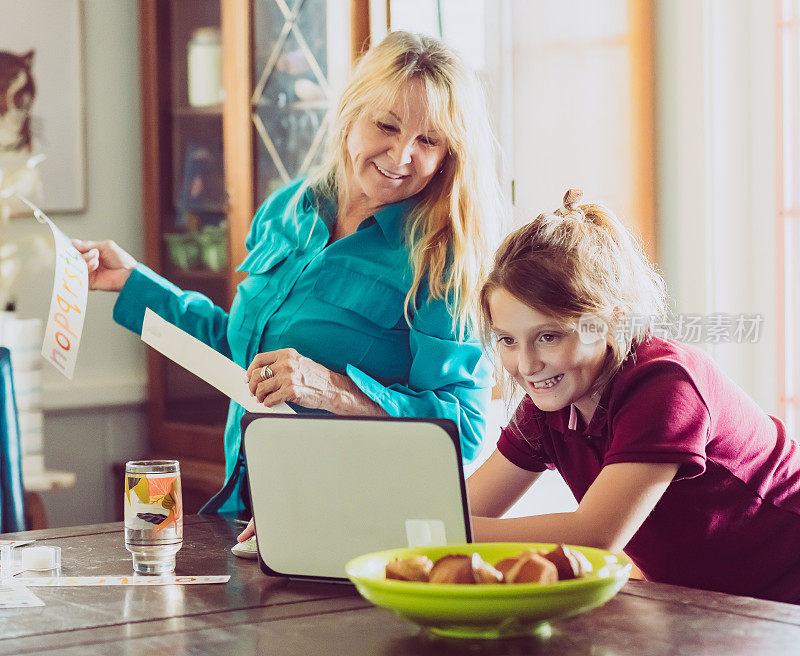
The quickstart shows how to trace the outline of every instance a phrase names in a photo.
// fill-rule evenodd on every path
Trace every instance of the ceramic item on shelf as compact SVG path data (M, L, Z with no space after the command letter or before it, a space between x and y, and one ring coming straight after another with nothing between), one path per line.
M187 45L187 71L188 99L190 106L195 107L213 106L222 102L223 98L222 67L222 54L220 30L213 27L201 27L194 31L190 40Z

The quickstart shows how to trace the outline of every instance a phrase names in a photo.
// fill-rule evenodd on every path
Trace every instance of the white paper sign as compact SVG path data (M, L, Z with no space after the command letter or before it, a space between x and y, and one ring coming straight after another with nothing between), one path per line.
M54 283L48 319L41 351L43 357L71 381L79 349L86 311L88 291L88 268L82 256L72 245L68 237L61 232L49 218L39 211L36 217L49 226L53 235L55 247L55 264Z
M287 404L283 403L269 408L261 404L251 393L246 381L246 370L214 349L165 320L148 307L145 312L141 336L142 341L216 388L248 411L258 413L275 413L296 414Z

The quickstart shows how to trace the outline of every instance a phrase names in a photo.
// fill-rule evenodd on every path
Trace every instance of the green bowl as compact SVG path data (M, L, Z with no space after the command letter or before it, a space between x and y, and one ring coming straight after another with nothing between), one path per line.
M504 558L517 556L526 549L553 549L557 545L541 543L475 543L434 547L397 549L364 555L351 560L346 566L347 575L367 600L427 629L433 633L452 637L473 638L500 638L549 632L549 622L581 613L603 604L614 596L628 579L632 564L627 557L588 547L570 547L586 555L593 567L593 572L585 577L548 584L485 584L477 585L435 584L389 580L385 579L385 565L393 559L423 554L433 560L447 554L479 554L484 561L493 564Z

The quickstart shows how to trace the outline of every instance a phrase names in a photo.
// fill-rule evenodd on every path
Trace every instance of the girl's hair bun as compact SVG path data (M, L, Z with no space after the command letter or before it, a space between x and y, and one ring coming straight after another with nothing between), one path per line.
M563 200L563 207L567 212L571 211L575 209L578 202L582 196L582 190L578 189L569 189L565 194Z
M562 206L553 213L557 216L574 219L579 221L585 219L585 213L578 203L582 195L582 191L578 189L569 189L564 196Z

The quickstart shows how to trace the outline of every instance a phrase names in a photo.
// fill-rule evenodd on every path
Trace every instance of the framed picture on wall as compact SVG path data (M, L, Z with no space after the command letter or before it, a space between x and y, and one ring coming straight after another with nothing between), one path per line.
M84 115L83 42L82 33L83 9L81 0L0 0L0 167L7 185L14 175L39 154L45 157L35 168L37 185L28 184L25 190L46 212L78 212L85 208L85 138Z

